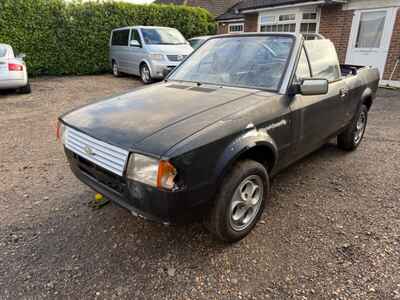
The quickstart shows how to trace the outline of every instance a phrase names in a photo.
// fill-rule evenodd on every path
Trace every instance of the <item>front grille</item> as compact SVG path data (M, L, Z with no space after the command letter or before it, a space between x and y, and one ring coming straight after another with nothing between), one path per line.
M98 140L69 127L66 127L64 138L65 147L86 160L95 164L117 175L122 176L125 168L126 163L128 158L129 152L125 150Z
M167 55L168 60L173 61L181 61L188 55Z
M124 191L124 183L123 178L98 166L74 153L72 153L74 160L75 158L76 164L80 170L88 176L105 185L122 195Z

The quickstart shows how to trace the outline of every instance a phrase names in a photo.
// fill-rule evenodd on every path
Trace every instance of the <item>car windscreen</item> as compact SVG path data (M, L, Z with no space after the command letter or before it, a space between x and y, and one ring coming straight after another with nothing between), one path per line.
M238 36L217 38L211 39L206 42L174 71L169 78L171 80L186 81L211 84L254 88L270 90L278 90L294 43L293 38L288 36L266 35L262 36Z
M146 44L170 45L185 44L186 42L185 38L182 35L178 30L171 28L146 28L141 30L142 32L143 39Z
M0 57L4 57L5 56L7 52L7 48L3 46L0 45Z

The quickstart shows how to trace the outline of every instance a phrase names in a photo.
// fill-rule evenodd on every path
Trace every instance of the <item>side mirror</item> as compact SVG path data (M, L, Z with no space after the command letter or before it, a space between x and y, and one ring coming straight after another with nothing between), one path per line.
M26 56L26 54L24 53L20 53L15 57L19 59L24 59Z
M299 86L300 92L303 95L320 95L327 94L328 92L328 87L329 85L328 80L324 79L304 79Z
M134 47L141 47L141 43L140 45L139 41L135 40L131 40L129 43L129 46Z

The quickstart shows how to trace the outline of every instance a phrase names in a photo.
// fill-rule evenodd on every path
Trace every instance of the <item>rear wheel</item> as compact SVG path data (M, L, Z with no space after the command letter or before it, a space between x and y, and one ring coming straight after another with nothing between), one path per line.
M364 136L365 130L367 125L368 115L368 110L367 106L363 104L360 108L359 112L351 123L346 129L346 130L337 137L338 147L344 150L349 151L354 150L358 147L362 140Z
M245 237L253 228L259 219L264 209L265 203L269 195L269 178L265 167L259 163L251 160L244 160L237 163L232 170L224 179L221 187L216 197L215 203L205 223L208 230L221 240L229 242L235 242Z
M114 76L116 77L120 77L121 75L120 71L119 70L118 64L114 61L113 60L112 67L112 71Z
M17 92L23 94L27 94L31 93L31 87L29 81L26 86L25 84L25 86L18 89L17 88Z
M152 82L152 80L150 70L147 64L143 63L140 68L140 73L141 79L144 84L148 84Z

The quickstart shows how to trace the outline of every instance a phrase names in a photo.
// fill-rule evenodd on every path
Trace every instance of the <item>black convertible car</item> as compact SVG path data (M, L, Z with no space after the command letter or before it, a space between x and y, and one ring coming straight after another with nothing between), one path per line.
M165 81L83 107L62 115L59 119L58 133L73 172L82 181L98 192L131 211L134 215L165 223L174 223L202 218L208 229L222 240L233 242L245 237L256 224L270 195L270 178L285 167L315 150L332 138L337 136L338 146L345 150L352 150L358 147L363 137L367 122L367 116L378 87L379 75L375 68L339 64L335 49L331 41L318 37L313 40L305 40L301 34L251 34L212 36L171 72Z

